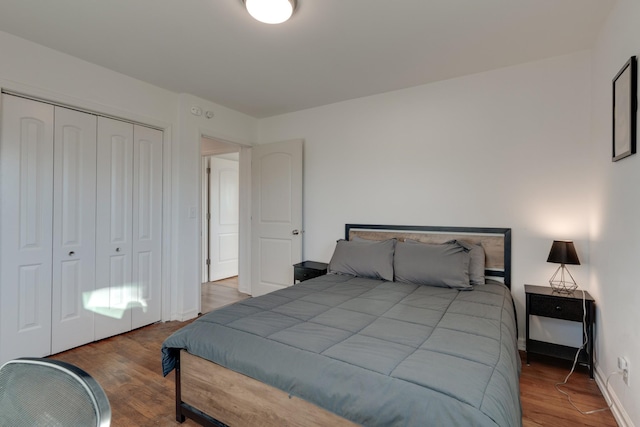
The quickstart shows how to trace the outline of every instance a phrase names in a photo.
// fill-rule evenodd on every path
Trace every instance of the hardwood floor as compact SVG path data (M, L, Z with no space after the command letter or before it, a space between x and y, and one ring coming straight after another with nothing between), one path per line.
M161 344L165 338L189 322L167 322L152 325L124 334L54 355L52 358L69 362L85 370L101 384L109 397L112 409L112 427L144 426L179 426L175 419L175 389L173 373L163 379L161 372ZM584 426L617 426L610 411L589 415L582 415L572 408L565 397L555 390L554 384L563 380L570 368L567 363L553 359L538 357L532 358L530 366L526 366L522 352L523 364L520 385L524 427L545 426L565 427ZM575 403L583 410L596 409L607 405L594 380L589 380L587 371L580 368L574 373L565 389L570 392ZM217 283L214 288L203 287L203 292L214 292L221 287L234 288ZM193 421L187 420L182 426L197 426ZM243 293L237 298L246 298Z
M530 367L525 364L526 353L521 351L522 369L520 380L521 401L523 410L523 427L546 426L568 427L579 426L618 426L610 410L588 415L583 415L574 409L565 397L554 388L555 383L563 382L571 367L572 363L542 356L531 356ZM561 388L570 394L574 404L584 412L605 407L607 403L601 393L595 381L590 379L586 368L578 366L566 385Z
M160 349L163 340L172 333L187 323L181 322L167 322L152 325L121 335L90 344L52 356L52 358L74 364L87 372L102 385L112 406L112 427L149 426L175 426L180 424L175 421L175 386L173 373L162 378ZM193 421L186 421L183 426L198 426Z
M249 295L242 293L238 291L238 278L236 276L231 278L212 282L203 283L201 289L201 307L202 313L206 313L218 308L249 297Z

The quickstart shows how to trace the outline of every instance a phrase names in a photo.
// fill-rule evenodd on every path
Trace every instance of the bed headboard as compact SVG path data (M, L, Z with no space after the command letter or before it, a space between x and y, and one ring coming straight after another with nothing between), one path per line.
M511 228L450 227L438 226L375 225L369 224L345 224L345 239L350 240L355 236L371 240L383 240L395 238L399 240L410 239L426 243L444 243L451 240L459 240L481 245L485 251L485 277L501 280L510 288L511 284Z

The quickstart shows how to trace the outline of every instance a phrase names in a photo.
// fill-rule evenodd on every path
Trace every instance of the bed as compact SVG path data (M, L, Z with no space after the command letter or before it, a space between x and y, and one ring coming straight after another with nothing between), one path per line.
M334 425L401 426L447 425L522 426L519 390L520 359L518 355L516 318L509 287L511 280L511 229L503 228L426 227L346 224L344 240L338 241L329 268L330 273L260 297L248 299L205 315L166 338L162 348L164 375L176 370L176 420L183 422L186 416L205 426Z

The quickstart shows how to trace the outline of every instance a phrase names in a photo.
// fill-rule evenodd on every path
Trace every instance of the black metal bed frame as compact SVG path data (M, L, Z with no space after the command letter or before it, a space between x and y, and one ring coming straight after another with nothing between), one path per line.
M478 234L501 235L504 239L504 271L486 270L486 275L491 276L503 277L506 286L511 288L511 228L475 227L422 226L394 225L350 224L345 224L345 237L348 241L350 229L381 230L415 232L434 232L468 234ZM175 369L176 407L176 420L180 423L184 422L187 418L191 419L205 427L229 427L229 426L181 400L181 382L180 357L178 353Z

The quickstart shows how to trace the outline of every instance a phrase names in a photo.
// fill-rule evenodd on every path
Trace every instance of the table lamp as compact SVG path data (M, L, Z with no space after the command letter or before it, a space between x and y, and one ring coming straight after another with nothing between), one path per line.
M550 284L554 291L565 293L571 293L578 287L573 277L565 266L565 264L580 265L580 263L574 245L572 241L560 241L554 240L548 257L547 262L557 263L561 264L549 281ZM565 271L568 275L568 278L565 277Z

